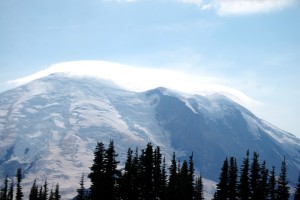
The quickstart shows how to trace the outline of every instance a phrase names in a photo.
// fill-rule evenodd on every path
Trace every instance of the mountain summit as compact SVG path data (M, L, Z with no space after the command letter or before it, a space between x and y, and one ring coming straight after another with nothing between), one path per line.
M82 173L88 174L93 158L93 151L97 141L103 141L106 145L112 138L115 142L116 150L121 153L118 158L124 162L126 152L128 147L142 147L150 142L154 145L160 146L166 157L170 157L175 150L177 157L185 159L193 152L196 169L206 178L217 181L221 164L225 157L235 156L240 163L247 150L258 152L261 160L267 160L267 165L280 169L281 162L284 156L287 162L288 172L291 181L298 176L300 161L300 140L294 136L258 118L246 108L219 94L205 96L186 94L162 88L158 88L144 92L133 92L125 90L109 81L85 77L74 77L61 74L52 74L0 94L0 173L2 177L14 175L17 167L23 167L28 185L34 178L46 179L50 182L60 182L62 191L72 196L76 191Z

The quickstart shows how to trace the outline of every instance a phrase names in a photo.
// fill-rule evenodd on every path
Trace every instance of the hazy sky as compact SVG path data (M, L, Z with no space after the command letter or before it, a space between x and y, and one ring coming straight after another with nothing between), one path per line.
M185 79L178 76L178 83L185 84L190 76L207 85L222 85L239 91L261 105L257 106L248 106L257 116L271 123L300 137L300 2L296 0L42 0L0 0L0 92L13 87L8 81L27 76L50 67L54 64L70 61L87 60L104 60L133 66L137 69L153 69L160 71L184 74ZM145 72L148 82L150 81L149 76L156 76ZM195 92L198 88L188 90Z

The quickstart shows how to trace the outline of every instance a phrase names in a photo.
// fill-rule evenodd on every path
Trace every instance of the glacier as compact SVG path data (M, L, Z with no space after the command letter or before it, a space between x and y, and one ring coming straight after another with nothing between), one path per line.
M295 183L300 169L300 140L295 136L272 125L256 116L244 107L221 94L215 94L204 96L180 92L161 87L142 92L134 92L123 88L110 81L91 77L69 76L63 73L56 73L33 81L4 92L0 94L0 176L14 176L16 169L21 166L25 174L24 185L27 189L35 178L42 183L46 178L49 183L60 184L63 196L70 198L75 195L82 173L87 175L93 159L93 151L97 141L103 141L105 145L113 138L122 166L125 160L127 149L137 147L141 149L149 142L156 146L160 146L165 157L170 160L172 152L176 152L177 157L182 160L187 158L193 152L195 165L198 171L206 180L208 194L218 177L222 162L226 157L235 156L240 164L248 149L259 153L261 161L266 159L268 167L275 166L278 171L284 156L287 162L289 182Z

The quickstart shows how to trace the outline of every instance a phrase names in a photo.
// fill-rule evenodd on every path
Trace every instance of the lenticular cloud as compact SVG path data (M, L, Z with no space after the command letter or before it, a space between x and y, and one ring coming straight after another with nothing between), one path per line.
M39 78L47 76L54 73L64 73L68 76L88 76L103 79L110 80L124 88L137 92L144 91L158 87L163 87L187 93L206 95L210 95L216 93L218 93L228 97L234 101L248 108L255 108L261 105L261 103L249 97L240 91L223 85L219 84L220 80L218 78L203 76L186 72L181 72L167 69L151 68L129 66L105 61L75 61L69 62L55 64L44 70L38 72L26 77L8 82L16 86L24 84Z

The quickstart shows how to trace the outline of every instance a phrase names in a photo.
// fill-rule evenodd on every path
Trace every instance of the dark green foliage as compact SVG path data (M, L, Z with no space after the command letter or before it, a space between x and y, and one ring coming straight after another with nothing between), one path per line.
M268 185L269 171L266 167L266 162L264 161L262 165L260 170L261 172L261 178L259 183L260 193L259 199L263 199L261 200L267 199L269 191L268 190Z
M105 191L104 188L104 172L105 174L104 164L105 150L104 145L101 141L99 144L98 142L94 152L94 157L93 164L91 168L91 172L88 177L90 178L91 182L90 193L90 197L92 200L96 200L100 198L98 197L101 197Z
M300 200L300 174L299 172L297 187L296 185L294 196L294 200Z
M162 183L163 179L162 174L162 155L159 147L156 147L156 149L154 151L153 171L153 198L156 199L161 199L161 197L163 194L163 190L166 190L162 187L164 187L164 183Z
M49 199L47 200L54 200L54 194L52 189L50 192Z
M220 181L219 182L217 185L217 190L214 196L214 200L224 200L228 198L228 159L226 158L221 169L221 172L219 178Z
M6 200L7 199L8 191L8 178L7 176L4 180L3 187L1 188L0 195L0 200Z
M13 200L14 194L14 181L15 180L11 179L11 182L7 197L7 200Z
M169 168L169 179L167 189L167 199L174 199L174 200L178 199L178 191L177 178L178 180L177 171L177 165L175 153L174 151L170 167Z
M273 166L271 171L270 174L270 175L267 188L268 193L267 196L268 194L268 199L271 200L276 200L276 192L277 182L275 174L275 167Z
M138 148L133 157L133 151L129 148L127 154L127 159L125 163L125 167L122 172L116 168L119 163L116 159L118 155L115 151L113 141L110 142L107 150L101 142L97 144L94 154L94 162L91 168L91 172L88 177L91 179L91 187L85 190L84 183L84 175L82 174L77 191L76 200L136 200L140 199L147 200L204 200L202 176L195 178L195 172L192 153L188 161L176 161L176 156L174 151L169 170L169 176L167 176L165 158L163 158L159 147L153 148L151 143L147 144L146 149L142 149L139 157ZM254 152L251 164L249 161L249 151L247 151L246 158L244 158L239 175L236 158L232 157L229 160L226 158L221 169L217 190L214 195L214 200L288 200L290 196L287 178L287 170L285 158L282 162L281 170L277 181L275 173L275 167L268 171L265 160L261 165L259 162L259 155ZM29 196L29 200L61 200L58 182L54 189L48 190L48 184L47 179L42 186L38 186L35 179L32 185ZM14 182L12 179L9 185L8 176L3 181L0 192L0 200L13 200L14 188ZM22 178L22 171L18 168L16 176L16 200L22 199L23 195L21 184ZM300 173L298 183L295 189L294 200L300 200ZM238 176L241 177L238 182Z
M36 181L35 179L31 188L29 196L29 200L38 200L38 187L36 183Z
M200 177L196 178L195 184L194 197L195 200L204 200L203 188L203 184L202 177L201 175Z
M240 178L238 188L238 196L240 200L248 200L250 196L250 192L249 187L250 189L249 178L249 149L246 154L246 158L244 158L243 163L240 170Z
M229 163L228 180L228 198L229 200L233 200L237 199L237 174L238 172L236 159L233 157L231 157Z
M59 187L59 186L58 182L55 187L54 196L54 200L60 200L61 198Z
M289 194L289 188L287 179L286 174L287 176L287 171L285 157L284 160L282 162L281 171L278 179L277 194L277 199L284 200L288 200L290 195Z
M81 188L77 189L77 195L76 200L85 200L86 198L85 194L84 179L84 174L82 174L79 185L81 186L79 187Z
M260 189L259 185L260 181L260 169L259 158L259 154L255 152L253 154L252 164L250 170L250 195L251 199L256 200L258 200L260 196Z
M22 177L22 171L20 167L19 169L18 167L16 176L17 182L16 196L16 200L21 200L23 198L23 194L21 185Z
M188 174L188 178L187 193L187 199L193 199L194 195L194 186L195 188L194 180L195 182L194 178L194 174L195 172L193 158L193 152L189 158Z
M143 152L142 153L140 157L140 176L141 176L143 180L141 183L141 194L142 198L146 200L149 199L153 199L154 195L153 194L153 172L154 168L153 163L154 158L153 157L153 147L150 142L149 144L148 142L146 149L141 151Z
M104 191L102 194L103 198L109 200L117 199L117 195L118 195L117 191L119 186L118 184L118 180L119 180L121 174L119 170L117 170L117 166L119 162L115 158L119 155L117 154L116 154L113 141L110 141L108 149L107 148L106 153L104 159Z
M121 183L121 189L123 198L127 200L133 199L137 199L138 198L137 185L137 165L138 155L136 155L136 158L133 158L133 152L129 147L127 154L127 159L125 163L125 165L123 177Z
M43 188L41 185L38 193L38 200L43 200Z
M162 200L166 200L167 198L167 178L166 169L165 156L163 159L162 169L161 180L161 186L160 193L161 191L160 198Z
M48 188L48 183L46 179L43 186L42 199L43 200L47 200L48 196L48 191L49 193Z
M189 183L188 176L188 165L186 161L183 161L180 172L179 173L178 179L178 184L179 198L182 200L187 200L188 198L188 181Z

